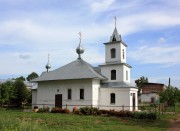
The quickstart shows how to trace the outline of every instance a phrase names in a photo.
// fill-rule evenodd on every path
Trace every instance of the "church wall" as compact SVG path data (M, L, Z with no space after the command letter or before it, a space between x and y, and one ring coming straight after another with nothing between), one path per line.
M33 105L36 105L37 103L37 90L31 90L32 93L32 108L35 107Z
M125 106L129 106L130 104L130 88L100 88L100 109L113 110L111 109L118 110L123 110L123 107L122 106L124 105L124 110L130 110L130 107L125 107ZM111 104L110 101L110 95L111 93L115 93L115 98L116 96L115 103L116 104ZM117 107L118 106L120 107Z
M133 88L100 88L100 98L99 103L100 103L99 105L100 109L113 110L111 109L118 110L131 110L132 112L133 108L133 104L132 102L133 98L131 94L131 93L135 93L135 106L136 104L135 110L138 110L138 104L137 89ZM115 100L115 104L111 104L110 101L110 95L111 93L115 93L116 98ZM124 105L124 109L123 107Z
M100 80L98 79L93 79L92 83L93 81L92 95L92 105L94 106L98 106L99 102L99 92L100 84Z
M68 109L70 109L72 110L74 106L78 107L78 105L91 105L92 103L92 79L85 79L81 80L73 80L57 81L53 81L39 82L38 85L38 95L37 102L38 106L42 108L44 104L50 107L55 107L55 95L58 94L62 94L62 105L64 105L63 108L67 107L65 105L67 104ZM84 89L84 100L80 100L80 89ZM72 97L69 101L68 97L67 99L68 89L71 89L72 91Z
M123 81L125 82L129 82L130 84L131 75L130 77L131 72L130 74L130 68L124 65L123 66ZM127 74L126 72L127 70ZM128 75L128 76L127 77L127 75Z
M138 110L138 92L137 94L138 89L134 88L131 88L130 91L130 106L133 106L133 102L132 104L133 98L132 93L135 93L135 106L136 104L135 110ZM130 107L130 110L133 110L133 107Z
M105 65L107 66L101 66L101 71L102 75L103 75L109 79L107 80L105 81L107 82L122 82L124 78L123 75L123 65L107 65L109 66ZM111 70L116 70L116 80L111 80Z
M105 48L106 52L105 50L106 55L105 53L106 57L105 59L107 59L104 61L108 62L119 61L120 59L120 54L119 49L120 51L120 45L116 43L111 43L113 44L106 44L106 50ZM117 49L116 50L116 58L111 58L111 51L109 51L113 48Z

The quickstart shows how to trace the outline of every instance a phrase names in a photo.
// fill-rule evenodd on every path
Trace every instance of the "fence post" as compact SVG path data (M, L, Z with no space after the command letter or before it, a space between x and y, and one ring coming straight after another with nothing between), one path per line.
M67 103L66 105L66 110L67 108Z
M124 112L124 105L122 105L122 108Z
M176 113L175 110L176 103L175 105L174 103L174 115Z

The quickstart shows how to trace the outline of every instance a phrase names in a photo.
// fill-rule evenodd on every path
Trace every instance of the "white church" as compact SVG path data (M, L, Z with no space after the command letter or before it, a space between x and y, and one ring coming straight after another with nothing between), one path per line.
M32 109L34 106L38 106L38 108L42 108L43 106L54 107L59 107L64 108L66 107L71 110L75 107L80 108L80 107L89 106L97 107L100 109L104 109L111 110L109 109L120 110L137 110L138 101L137 97L137 93L138 89L130 83L130 70L132 67L126 63L126 49L127 45L122 41L121 35L119 35L115 23L115 27L112 35L110 38L109 42L104 43L105 47L105 63L98 66L99 67L94 67L90 64L82 59L81 56L84 52L84 50L81 44L81 33L80 36L80 41L79 45L76 50L78 56L77 60L63 66L52 71L48 71L50 68L49 59L46 66L47 72L43 72L40 77L39 77L31 81L37 83L35 87L32 88Z

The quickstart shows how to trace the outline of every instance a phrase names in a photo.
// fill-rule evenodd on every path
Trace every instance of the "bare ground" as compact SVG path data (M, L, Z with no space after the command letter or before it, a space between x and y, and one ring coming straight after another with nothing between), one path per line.
M171 119L169 120L171 124L171 127L166 131L180 131L180 114L175 114L179 116L178 117L174 119Z

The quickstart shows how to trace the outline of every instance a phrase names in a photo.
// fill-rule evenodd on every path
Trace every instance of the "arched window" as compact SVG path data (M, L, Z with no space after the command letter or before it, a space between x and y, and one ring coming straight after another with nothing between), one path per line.
M116 58L116 50L117 49L113 48L111 50L111 58Z
M114 34L112 41L116 41L115 35Z
M110 96L110 102L111 104L115 104L115 93L111 93Z
M116 70L111 70L111 80L116 80Z

